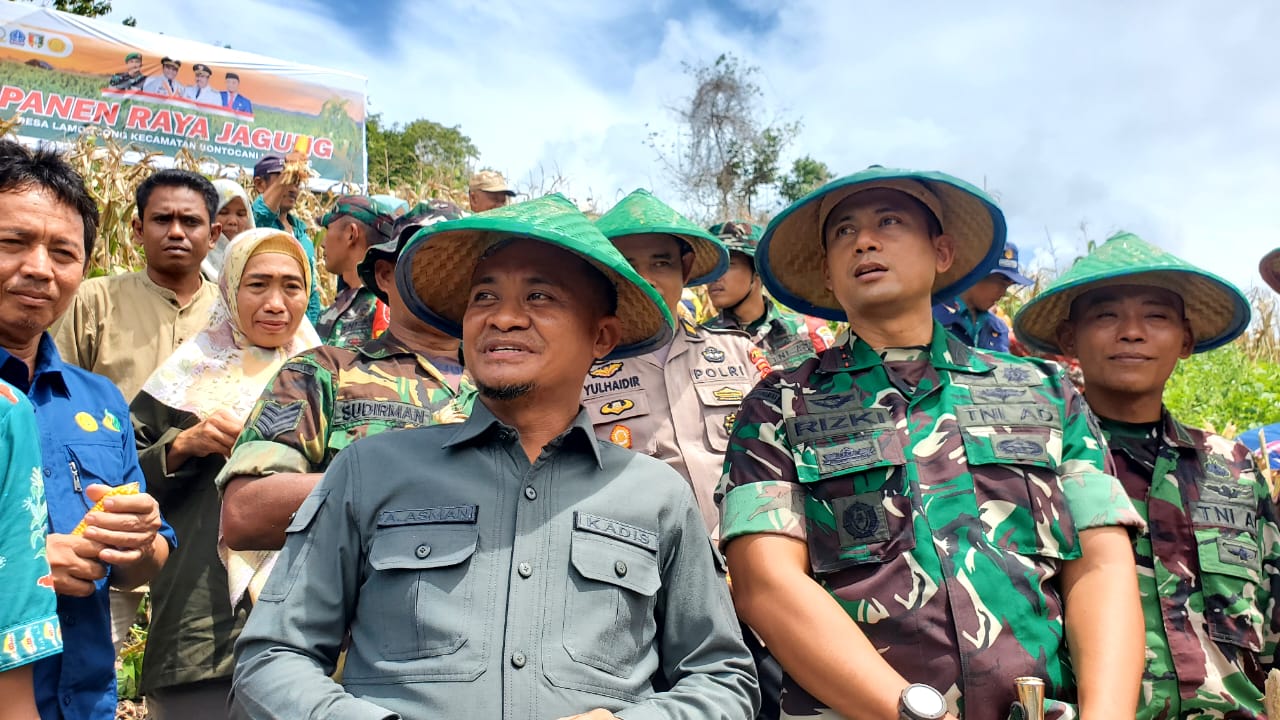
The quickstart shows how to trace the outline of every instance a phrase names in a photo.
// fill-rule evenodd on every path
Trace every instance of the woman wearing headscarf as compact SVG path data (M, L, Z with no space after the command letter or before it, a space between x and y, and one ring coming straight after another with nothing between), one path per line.
M222 233L215 245L201 264L201 271L205 278L217 283L224 260L227 247L240 233L256 227L250 208L250 200L244 188L236 181L224 177L212 181L218 193L218 204L214 222L221 223Z
M230 688L234 644L249 609L246 603L231 604L227 576L218 551L219 496L213 483L258 396L288 358L321 342L305 316L310 284L309 262L293 236L274 229L252 229L241 234L229 244L219 281L221 296L205 329L182 345L151 376L131 405L141 464L151 490L179 537L179 545L152 584L152 620L142 682L153 719L225 717L225 697Z

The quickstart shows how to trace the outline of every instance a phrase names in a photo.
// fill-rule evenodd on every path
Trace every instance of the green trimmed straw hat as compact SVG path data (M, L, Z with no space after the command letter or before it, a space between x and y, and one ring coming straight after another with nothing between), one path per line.
M727 221L710 226L707 231L716 236L729 251L743 253L749 257L754 258L764 231L762 226L744 221Z
M1276 292L1280 292L1280 248L1272 251L1265 256L1260 263L1259 267L1260 273L1265 282Z
M617 292L617 312L622 324L622 340L609 358L622 358L645 354L668 343L673 335L674 322L662 298L652 286L642 279L612 244L592 224L570 201L558 193L462 218L430 225L416 232L402 252L396 267L396 283L409 309L420 319L454 337L462 337L462 318L467 306L471 277L482 255L499 241L526 237L550 244L577 254L602 272L614 285Z
M984 191L948 174L872 166L864 171L835 180L799 199L772 220L761 239L756 257L756 266L770 295L792 310L830 320L846 320L845 314L833 293L827 288L821 260L824 256L823 231L827 217L841 201L856 193L879 188L898 190L920 201L934 214L944 232L955 239L955 259L951 268L936 278L932 293L934 303L949 300L988 275L997 264L1006 240L1006 224L1002 211Z
M1242 333L1249 323L1251 314L1249 303L1242 293L1228 281L1198 268L1131 233L1123 232L1113 236L1088 255L1077 260L1073 266L1040 294L1023 306L1014 319L1014 331L1020 341L1039 352L1060 353L1057 338L1058 327L1069 317L1071 305L1083 293L1101 287L1124 285L1150 286L1169 290L1182 298L1195 343L1194 352L1202 352L1224 345Z
M596 228L611 240L624 236L651 233L670 234L689 244L695 255L690 279L685 283L686 288L704 284L719 277L727 270L729 261L728 252L717 238L685 218L646 190L637 189L623 199L595 222Z

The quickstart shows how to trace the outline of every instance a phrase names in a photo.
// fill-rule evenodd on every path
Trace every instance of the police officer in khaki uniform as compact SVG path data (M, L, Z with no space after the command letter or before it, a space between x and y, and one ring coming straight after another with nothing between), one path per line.
M651 353L633 359L594 364L585 383L583 399L599 437L666 462L690 482L709 532L716 536L719 522L712 495L721 475L724 454L739 403L761 377L771 370L764 356L744 332L699 327L683 316L671 343ZM677 314L683 287L706 283L722 274L728 266L728 253L723 244L645 190L636 190L598 220L596 226L610 239L642 277L660 292L673 316Z

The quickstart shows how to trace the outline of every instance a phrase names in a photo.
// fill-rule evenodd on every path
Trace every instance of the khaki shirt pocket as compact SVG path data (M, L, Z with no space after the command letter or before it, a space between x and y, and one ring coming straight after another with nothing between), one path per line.
M657 439L653 424L657 421L650 417L650 406L643 389L634 389L592 398L584 401L584 406L599 437L642 454L651 455L656 451Z
M563 645L571 660L619 678L629 678L647 656L654 655L657 630L655 614L656 595L662 584L656 551L583 530L575 530L571 539L570 557L572 566L566 591Z
M751 389L751 385L746 383L724 382L703 382L694 384L694 389L700 404L705 426L705 440L709 449L717 453L723 453L727 450L730 432L736 419L736 414L742 400Z
M478 604L474 594L476 584L470 561L478 547L478 527L470 524L408 525L376 529L371 541L368 560L374 572L361 595L361 603L374 605L368 616L383 624L379 631L381 654L389 660L405 660L454 655L468 643L475 619L473 614ZM467 673L463 661L483 661L474 647L469 657L451 659L447 674ZM413 627L406 627L403 620L407 608L412 610Z

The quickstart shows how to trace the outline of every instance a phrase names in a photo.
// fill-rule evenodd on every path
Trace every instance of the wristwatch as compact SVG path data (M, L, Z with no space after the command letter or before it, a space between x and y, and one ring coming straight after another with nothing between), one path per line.
M928 685L918 683L907 686L902 692L899 701L899 716L901 720L939 720L945 716L947 712L946 702L942 694L936 689Z

